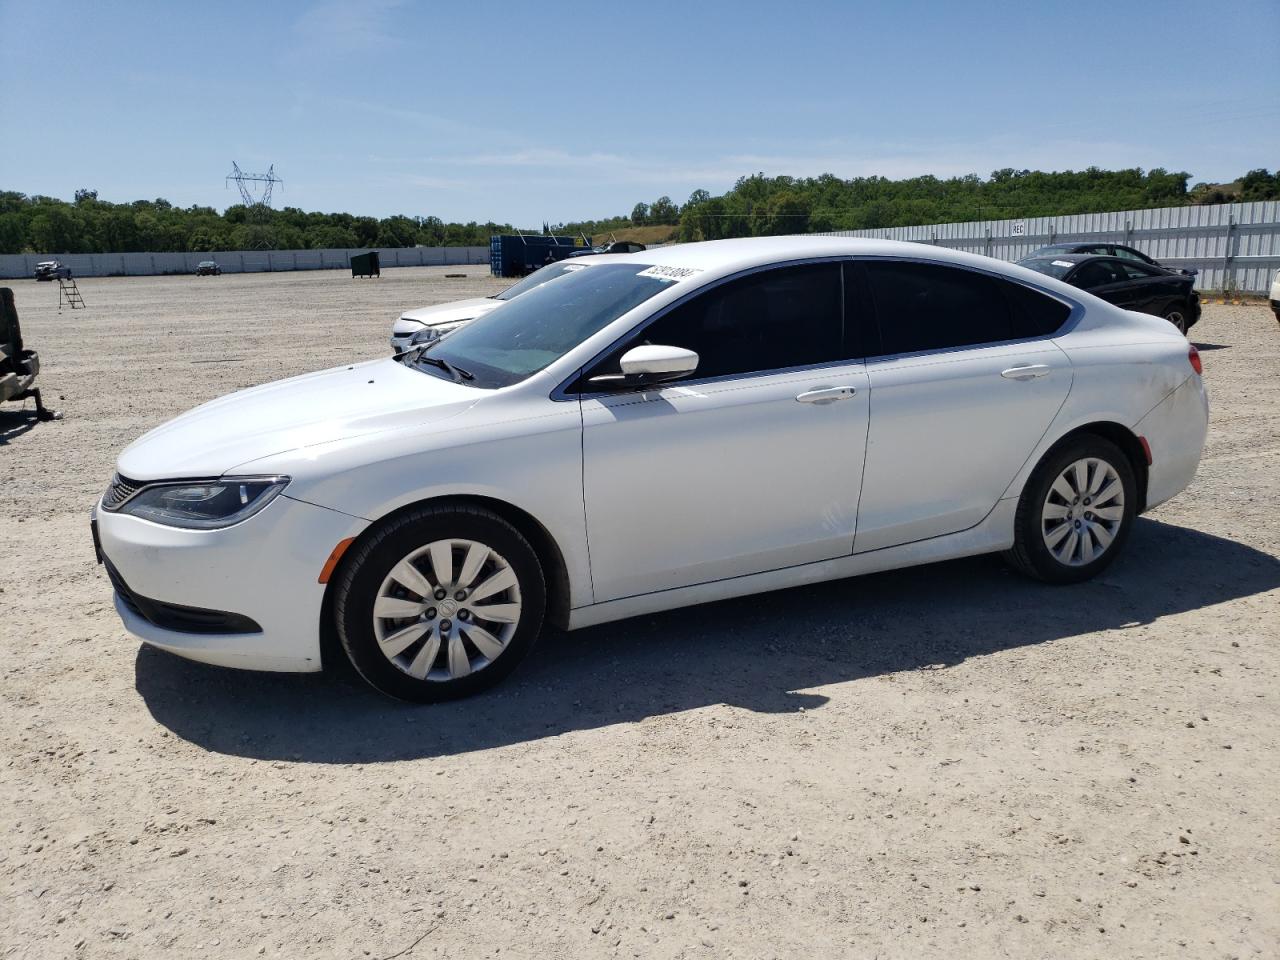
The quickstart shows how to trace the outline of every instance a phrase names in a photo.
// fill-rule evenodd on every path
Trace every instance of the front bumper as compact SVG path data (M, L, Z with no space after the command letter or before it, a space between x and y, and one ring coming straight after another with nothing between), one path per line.
M113 566L122 590L115 593L115 607L129 633L143 642L190 659L221 666L270 671L311 672L321 670L320 621L325 586L316 579L336 544L359 533L368 525L367 521L280 495L251 518L223 530L188 530L165 526L131 516L95 509L94 519L102 557ZM174 626L173 618L146 617L150 609L139 597L168 607L185 608L205 613L227 611L260 628L248 633L238 621L236 633L211 632L206 625L192 625L187 629L168 629L152 619Z

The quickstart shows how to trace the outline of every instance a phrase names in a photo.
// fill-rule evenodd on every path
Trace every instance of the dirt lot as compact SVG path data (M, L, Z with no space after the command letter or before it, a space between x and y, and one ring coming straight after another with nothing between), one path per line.
M383 352L397 309L497 290L475 267L464 281L425 267L358 282L337 273L83 280L87 311L56 313L56 287L13 281L26 336L44 357L43 387L64 421L40 425L10 404L0 416L0 643L4 652L0 723L0 957L649 957L1275 957L1280 955L1280 479L1280 330L1264 307L1210 306L1197 330L1214 410L1209 449L1193 487L1139 522L1126 553L1101 580L1068 589L1033 585L988 557L768 595L550 637L500 691L436 709L391 703L346 678L244 674L200 666L142 648L123 634L89 543L87 516L125 443L181 410L236 388Z

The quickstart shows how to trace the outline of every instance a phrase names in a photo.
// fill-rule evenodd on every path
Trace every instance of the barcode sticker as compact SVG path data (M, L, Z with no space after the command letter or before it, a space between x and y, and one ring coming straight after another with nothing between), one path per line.
M637 276L648 277L673 282L694 276L702 271L694 268L654 265L638 273Z

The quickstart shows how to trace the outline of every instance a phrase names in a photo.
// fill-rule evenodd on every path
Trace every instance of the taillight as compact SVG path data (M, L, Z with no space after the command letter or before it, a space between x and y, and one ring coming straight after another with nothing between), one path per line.
M1202 375L1202 364L1198 349L1193 345L1189 346L1188 359L1191 366L1196 374Z

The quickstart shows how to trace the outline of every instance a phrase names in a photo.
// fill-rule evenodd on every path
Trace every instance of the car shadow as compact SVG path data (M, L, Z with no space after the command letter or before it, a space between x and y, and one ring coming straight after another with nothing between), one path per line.
M1225 344L1192 342L1198 351L1206 352L1224 349L1230 349L1231 345Z
M946 669L974 656L1138 624L1272 590L1280 586L1280 560L1243 544L1142 517L1136 524L1124 556L1095 581L1068 587L1048 587L1012 573L995 557L973 558L730 600L544 637L526 664L501 686L471 699L425 707L387 700L346 671L314 675L248 673L204 666L143 646L136 657L136 687L154 718L176 735L211 751L253 758L332 763L365 763L461 754L717 704L773 713L820 708L829 698L806 689L905 670Z
M34 409L16 409L12 410L0 410L0 446L6 445L12 440L34 428L39 421Z

